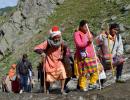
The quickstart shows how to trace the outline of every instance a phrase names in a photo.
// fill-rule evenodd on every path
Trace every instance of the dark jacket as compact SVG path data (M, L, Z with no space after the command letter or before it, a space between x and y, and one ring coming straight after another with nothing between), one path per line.
M30 62L28 60L24 61L20 60L17 65L16 70L17 75L22 75L26 76L29 75L29 70L32 71L32 66Z

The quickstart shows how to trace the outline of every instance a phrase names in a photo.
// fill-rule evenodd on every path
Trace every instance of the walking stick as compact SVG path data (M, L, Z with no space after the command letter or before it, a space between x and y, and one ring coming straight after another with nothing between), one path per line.
M108 45L109 53L112 53L110 49L110 39L109 35L110 35L109 29L109 25L107 25L108 27L107 26L108 38ZM111 61L110 59L111 63L110 61L111 64L112 72L113 78L114 76L115 75L113 66L112 61L112 56L110 56Z
M46 94L47 91L46 86L46 78L45 65L45 61L46 57L44 56L42 56L43 62L43 67L44 79L44 93Z
M109 57L111 57L110 60L111 58L111 62L112 74L114 78L114 74L115 75L113 66L112 61L112 56ZM111 51L110 48L110 39L108 35L108 43L109 53Z
M99 81L100 91L101 89L101 84L99 74L98 66L97 57L95 49L93 42L92 43L92 44L94 51L96 61L97 69L97 70ZM87 24L86 25L86 26L88 30L89 36L91 37L90 31Z

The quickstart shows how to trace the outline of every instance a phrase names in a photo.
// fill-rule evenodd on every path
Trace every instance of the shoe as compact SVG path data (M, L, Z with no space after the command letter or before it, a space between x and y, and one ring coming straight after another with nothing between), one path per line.
M97 89L97 85L96 84L92 85L90 84L89 86L89 90Z
M118 79L117 78L116 83L125 83L126 81L122 79Z
M22 94L23 92L23 90L19 90L21 91L18 93Z
M103 89L106 87L103 85L100 86L102 87L98 86L97 87L98 90Z
M65 87L64 90L67 94L69 92L69 88L67 87Z
M46 90L46 94L49 94L50 93L49 90Z
M119 83L125 83L127 81L120 77L116 79L116 82Z
M61 91L61 95L67 95L67 93L65 91Z

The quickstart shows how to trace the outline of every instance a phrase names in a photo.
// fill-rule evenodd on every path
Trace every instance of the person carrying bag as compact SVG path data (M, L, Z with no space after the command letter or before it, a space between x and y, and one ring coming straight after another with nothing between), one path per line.
M125 58L123 56L123 51L124 53L122 39L120 34L119 33L119 25L115 23L111 24L109 26L109 33L105 31L100 34L97 38L97 42L100 47L100 57L102 61L102 63L104 67L105 71L108 70L110 70L112 68L113 73L114 71L113 67L117 68L116 69L116 82L119 82L124 83L125 81L121 78L123 66L123 64L125 60Z

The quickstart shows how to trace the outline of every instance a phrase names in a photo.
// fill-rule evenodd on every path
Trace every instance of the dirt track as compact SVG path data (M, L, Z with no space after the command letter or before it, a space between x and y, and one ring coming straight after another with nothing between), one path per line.
M21 94L5 93L0 93L0 100L130 100L130 81L129 79L126 83L122 84L116 83L101 90L97 90L86 92L73 91L69 92L67 96L60 96L62 95L55 93L57 94L51 94L47 95L42 93L24 93L20 95Z
M52 93L48 95L41 93L26 93L20 94L8 93L4 93L0 92L0 100L130 100L130 69L129 64L130 66L130 60L128 60L124 67L123 77L126 79L128 79L126 83L114 83L115 81L116 80L112 78L111 75L108 75L108 82L107 80L106 84L111 84L110 86L103 88L105 89L99 90L95 90L87 92L73 91L69 92L66 96L61 96L63 95L59 94L57 90L52 92ZM70 87L76 87L74 86L78 83L74 81L72 81L72 84L70 81ZM39 88L39 84L36 84L33 92L36 92ZM36 70L35 72L37 73ZM108 74L110 74L109 72ZM35 77L36 79L36 76Z

